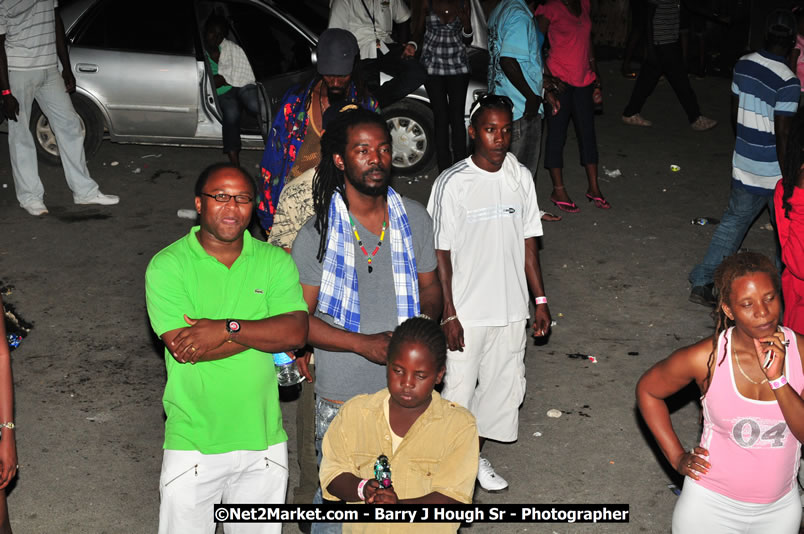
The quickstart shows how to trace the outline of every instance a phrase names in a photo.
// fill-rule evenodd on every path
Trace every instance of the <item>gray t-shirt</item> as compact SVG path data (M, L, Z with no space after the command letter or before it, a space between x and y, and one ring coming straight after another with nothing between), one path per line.
M397 325L397 310L392 268L389 232L386 232L384 243L372 261L373 273L368 272L366 258L353 236L361 321L359 331L365 335L394 330ZM346 401L359 394L375 393L386 386L386 367L372 362L357 354L348 352L332 352L315 348L316 379L315 393L324 398L337 401ZM437 267L431 218L423 206L415 201L405 198L403 202L410 225L418 273L433 272ZM320 237L314 226L314 216L303 226L293 244L292 256L296 263L302 285L320 286L323 264L316 259ZM379 240L379 236L370 232L355 219L357 229L367 251L371 253ZM333 318L316 310L315 316L334 326Z

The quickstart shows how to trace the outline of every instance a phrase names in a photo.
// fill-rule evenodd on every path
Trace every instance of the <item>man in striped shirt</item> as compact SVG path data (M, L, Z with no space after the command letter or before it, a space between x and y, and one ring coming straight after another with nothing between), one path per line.
M37 217L48 212L43 200L44 190L38 171L35 145L29 127L31 109L34 98L46 116L58 140L60 155L66 178L76 204L95 204L110 205L119 203L119 197L101 193L96 182L89 176L83 146L84 138L79 117L75 111L68 93L75 90L75 79L72 73L63 23L55 10L57 3L53 0L2 0L0 4L0 93L3 109L9 120L9 150L17 198L22 208ZM59 60L63 68L61 76L58 70Z
M790 57L796 37L796 21L792 13L777 9L768 18L766 26L765 46L763 50L743 56L735 66L732 86L733 98L733 122L737 135L733 159L731 193L728 206L712 239L704 260L693 269L689 276L692 287L690 301L704 305L715 305L715 299L712 293L713 273L723 259L735 253L753 221L767 205L771 213L771 221L775 221L773 214L773 193L776 184L781 177L780 162L784 160L785 143L790 123L797 110L801 83L788 65L795 65L796 58Z

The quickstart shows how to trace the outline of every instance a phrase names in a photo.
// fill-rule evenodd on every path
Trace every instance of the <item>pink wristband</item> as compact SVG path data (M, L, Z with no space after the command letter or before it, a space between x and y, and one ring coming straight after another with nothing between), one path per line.
M11 93L10 89L5 89L7 90L2 90L0 93L2 96L6 96L11 94Z
M534 299L534 301L536 305L547 304L547 297L545 296L539 296Z
M788 383L786 378L785 375L781 375L780 377L772 381L769 381L769 384L772 390L776 390L779 389Z
M359 483L357 487L357 494L361 501L364 501L365 499L364 493L364 489L369 480L370 479L364 479L359 482Z

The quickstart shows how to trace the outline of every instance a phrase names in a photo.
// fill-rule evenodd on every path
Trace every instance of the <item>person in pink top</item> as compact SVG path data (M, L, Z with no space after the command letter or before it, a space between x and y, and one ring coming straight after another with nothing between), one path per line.
M539 6L535 13L540 31L547 36L550 46L545 65L545 90L556 94L559 104L558 111L553 114L546 114L547 136L545 147L545 166L548 170L553 184L553 189L550 199L561 211L575 213L580 210L567 193L563 179L563 151L570 119L572 119L578 140L581 165L585 167L588 183L586 198L600 209L610 209L611 205L603 196L598 183L598 156L594 120L595 99L602 102L599 77L596 72L596 66L591 39L590 0L547 0L545 4Z
M772 260L760 254L748 252L727 257L717 269L714 280L719 296L715 335L675 352L649 369L639 380L636 390L637 402L642 415L668 462L685 478L682 492L673 513L672 532L687 534L739 533L744 534L795 534L799 532L802 511L796 484L801 442L804 437L804 371L800 354L804 341L794 331L779 326L781 315L780 279ZM703 430L699 445L689 450L684 448L672 425L665 399L684 388L694 380L702 393Z
M804 155L801 151L804 147L804 112L800 108L790 124L786 147L790 149L785 151L782 172L782 179L778 181L774 193L774 209L781 252L781 256L784 267L781 278L783 296L785 304L784 325L798 332L804 333Z

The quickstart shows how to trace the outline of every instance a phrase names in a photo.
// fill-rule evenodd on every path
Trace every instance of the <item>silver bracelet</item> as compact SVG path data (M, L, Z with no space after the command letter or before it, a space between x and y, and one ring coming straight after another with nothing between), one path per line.
M443 319L440 323L440 325L443 326L447 323L458 318L457 315L453 315Z
M472 37L474 32L473 33L473 29L468 33L465 32L462 27L461 32L463 37L466 38Z
M420 318L428 320L432 320L433 319L429 316L423 313L421 313L415 317Z
M0 423L0 428L14 429L16 426L14 422L8 422L4 423Z

